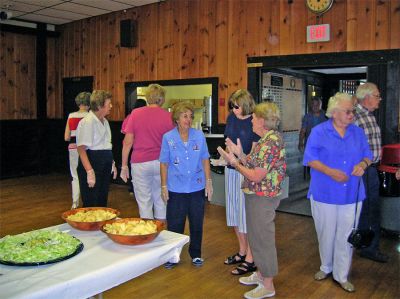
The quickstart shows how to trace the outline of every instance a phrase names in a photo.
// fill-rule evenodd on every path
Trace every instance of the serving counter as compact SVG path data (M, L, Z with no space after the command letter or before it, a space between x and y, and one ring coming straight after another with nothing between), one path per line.
M38 266L12 266L0 265L0 298L15 299L41 299L45 298L72 299L87 298L103 292L160 266L170 260L178 261L182 248L189 240L188 236L167 231L163 231L150 243L136 246L122 245L113 242L102 231L82 231L71 228L67 223L49 228L61 231L68 231L72 235L81 240L84 245L83 251L77 255L67 260L53 264Z

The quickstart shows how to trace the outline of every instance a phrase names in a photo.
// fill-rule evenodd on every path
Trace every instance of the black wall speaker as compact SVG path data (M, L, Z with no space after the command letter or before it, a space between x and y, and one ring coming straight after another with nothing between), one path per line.
M120 46L123 47L136 47L137 45L138 33L138 24L136 20L132 20L128 19L126 20L121 20L120 23Z

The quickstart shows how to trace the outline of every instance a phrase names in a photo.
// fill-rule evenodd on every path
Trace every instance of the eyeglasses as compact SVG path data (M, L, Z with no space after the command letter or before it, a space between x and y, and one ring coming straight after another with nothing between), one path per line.
M377 94L371 94L372 96L378 99L381 99L381 95L379 94L375 95Z
M339 109L339 108L337 109L343 112L345 112L346 115L350 115L351 114L355 115L356 111L356 109Z
M229 108L232 109L238 109L241 107L237 105L232 103L229 103Z

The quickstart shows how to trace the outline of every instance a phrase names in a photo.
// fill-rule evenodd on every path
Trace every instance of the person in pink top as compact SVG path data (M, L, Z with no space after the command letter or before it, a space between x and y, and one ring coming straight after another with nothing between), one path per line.
M148 106L139 108L132 111L123 129L125 134L122 151L122 163L120 176L125 183L129 177L128 161L130 149L133 147L131 158L131 174L135 197L138 204L140 218L166 220L166 206L161 197L160 166L159 160L162 138L163 134L175 128L172 122L171 114L167 111L161 108L165 101L166 90L158 84L150 84L147 89L146 98Z

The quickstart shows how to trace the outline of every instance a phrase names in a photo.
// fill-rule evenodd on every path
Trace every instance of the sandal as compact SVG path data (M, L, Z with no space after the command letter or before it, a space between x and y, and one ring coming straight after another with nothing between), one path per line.
M229 265L241 263L245 261L246 255L240 255L240 253L237 253L233 255L228 257L227 258L224 262L224 264Z
M233 270L231 272L232 275L241 275L253 272L257 270L257 267L256 267L254 262L249 262L245 261L243 262ZM234 272L235 271L237 272Z

